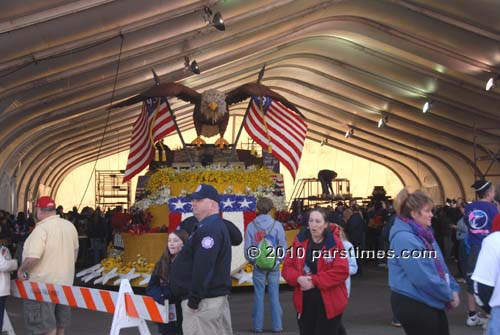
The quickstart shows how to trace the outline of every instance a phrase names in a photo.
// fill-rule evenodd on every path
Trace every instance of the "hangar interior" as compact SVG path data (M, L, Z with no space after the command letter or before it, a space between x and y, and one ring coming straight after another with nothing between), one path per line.
M420 185L440 201L449 194L472 198L471 184L476 177L499 181L500 121L499 117L500 89L494 85L488 91L484 88L488 80L500 82L500 2L483 0L344 0L272 0L169 1L103 0L2 1L0 8L0 115L2 127L0 135L0 207L13 211L22 208L35 197L41 184L55 196L64 177L78 166L128 149L131 128L138 115L137 105L108 111L109 103L122 101L153 86L152 67L164 82L179 82L200 92L212 88L228 91L247 82L255 81L262 66L267 64L262 83L294 102L308 122L308 138L319 142L328 138L327 145L381 164L394 172L404 184ZM192 105L177 99L170 100L181 130L193 129ZM185 57L198 63L202 74L196 75L186 69ZM229 109L232 115L243 115L247 102L242 102ZM225 31L213 26L217 14L224 19ZM344 137L347 130L353 130L353 137ZM427 101L430 107L424 114L423 107ZM376 126L381 118L385 127Z

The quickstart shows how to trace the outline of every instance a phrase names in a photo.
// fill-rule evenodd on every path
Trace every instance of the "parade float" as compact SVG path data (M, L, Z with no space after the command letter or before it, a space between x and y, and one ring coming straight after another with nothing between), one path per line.
M76 274L82 281L96 284L117 285L122 278L130 279L133 286L145 286L148 282L155 263L160 257L166 245L168 233L176 229L182 221L192 215L191 202L186 196L202 183L213 185L220 194L220 209L222 217L233 222L244 235L246 227L256 216L256 202L258 197L270 197L274 202L276 220L285 223L289 216L286 210L283 175L279 173L279 163L286 167L294 177L298 167L307 129L303 117L293 104L280 95L259 83L245 84L227 93L211 90L201 94L180 84L173 83L157 84L153 88L112 107L120 107L143 101L143 114L149 117L149 137L147 163L141 166L133 165L133 142L125 175L129 180L135 171L142 171L149 162L150 171L139 179L141 196L132 207L132 222L121 233L115 234L113 246L109 248L107 257L98 264ZM167 98L174 96L195 104L193 116L197 137L191 144L185 144L169 105ZM249 98L250 101L234 144L228 144L223 138L228 120L228 106ZM251 285L251 266L244 257L243 243L232 248L231 273L234 279L233 285ZM161 141L167 132L158 130L167 128L154 123L161 119L170 119L172 130L178 133L184 148L171 151ZM254 150L235 149L243 127L254 141L262 147L262 157L256 157ZM217 134L221 135L215 144L205 144L201 136L209 137ZM290 244L297 231L290 231L286 233ZM286 224L285 228L294 229L295 224ZM138 136L134 125L133 136Z

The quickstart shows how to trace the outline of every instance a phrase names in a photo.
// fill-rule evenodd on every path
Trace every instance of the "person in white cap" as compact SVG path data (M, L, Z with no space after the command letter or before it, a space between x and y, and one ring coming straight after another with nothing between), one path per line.
M73 285L75 270L75 264L79 249L77 231L73 224L57 215L55 201L47 196L41 196L36 203L36 217L38 221L35 228L25 242L23 253L23 261L18 270L18 279L64 285ZM26 334L63 335L64 329L68 327L70 319L71 310L69 306L30 300L23 300L23 307Z

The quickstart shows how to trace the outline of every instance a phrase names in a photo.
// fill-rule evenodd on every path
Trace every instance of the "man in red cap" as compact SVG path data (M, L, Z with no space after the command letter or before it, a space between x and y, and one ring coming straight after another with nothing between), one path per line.
M18 279L31 281L65 285L72 285L75 272L75 264L78 253L78 234L73 224L57 215L55 201L47 196L41 196L36 203L36 217L38 221L35 228L25 242L23 253L23 261L18 270ZM64 328L69 326L71 307L51 303L28 300L24 300L24 316L26 331L30 334L44 334L49 335L64 334Z

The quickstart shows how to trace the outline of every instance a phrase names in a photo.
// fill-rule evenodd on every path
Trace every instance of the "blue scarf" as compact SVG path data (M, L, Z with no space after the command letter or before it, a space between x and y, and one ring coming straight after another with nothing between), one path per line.
M418 224L412 219L399 216L401 220L409 225L415 235L423 242L426 249L430 251L434 251L433 244L436 241L431 230L422 226ZM444 268L439 259L439 257L435 257L434 262L439 275L444 281L446 276L445 273Z

